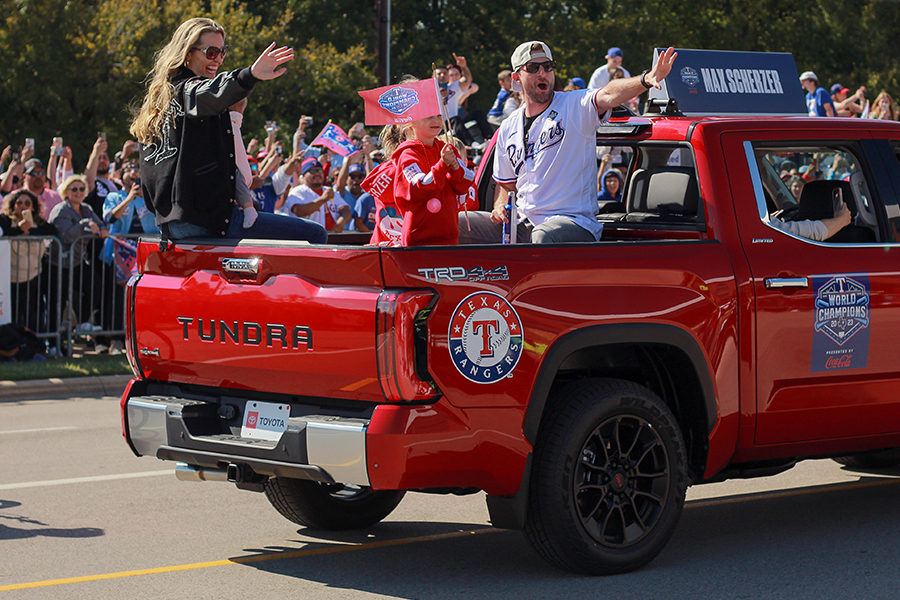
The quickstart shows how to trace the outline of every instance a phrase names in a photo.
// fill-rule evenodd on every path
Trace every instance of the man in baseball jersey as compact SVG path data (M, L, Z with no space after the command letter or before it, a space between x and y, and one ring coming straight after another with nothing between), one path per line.
M524 91L524 104L501 124L496 144L493 178L515 199L518 214L517 241L523 243L589 242L601 239L602 225L597 219L598 207L596 199L596 131L609 117L612 109L652 87L658 87L670 71L677 54L672 47L662 53L654 67L634 77L612 81L602 89L554 92L555 67L549 47L541 41L530 41L517 47L511 58L513 86ZM504 223L508 221L505 194L500 193L491 212L469 212L470 225L460 216L460 243L500 243Z

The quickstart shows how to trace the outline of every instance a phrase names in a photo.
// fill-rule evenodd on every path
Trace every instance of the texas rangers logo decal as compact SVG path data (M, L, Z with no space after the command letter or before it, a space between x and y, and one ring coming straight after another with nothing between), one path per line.
M511 374L521 357L523 342L521 322L514 308L501 296L494 293L481 291L473 294L462 300L455 310L451 321L449 335L449 348L452 360L461 374L471 381L482 384L493 383Z

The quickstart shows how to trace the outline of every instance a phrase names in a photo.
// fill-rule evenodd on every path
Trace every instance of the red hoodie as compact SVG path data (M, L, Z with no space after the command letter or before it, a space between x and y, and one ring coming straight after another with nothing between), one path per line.
M406 246L429 245L450 245L458 243L459 231L458 227L459 197L465 202L474 183L474 173L463 165L452 171L441 161L441 151L445 143L436 138L430 147L417 140L403 142L393 154L392 160L396 162L397 175L394 179L394 198L403 218L401 245Z

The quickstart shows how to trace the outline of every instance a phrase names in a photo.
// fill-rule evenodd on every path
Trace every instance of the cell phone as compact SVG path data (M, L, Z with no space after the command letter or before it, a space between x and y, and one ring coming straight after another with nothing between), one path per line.
M836 215L839 211L843 202L843 196L842 189L838 187L833 190L833 214Z
M107 141L107 137L106 132L102 132L102 131L97 134L98 139L102 139L103 141Z
M65 148L61 146L54 146L53 150L53 154L56 156L63 156L65 153Z
M25 141L25 148L28 149L33 149L34 147L35 142L33 138L26 138Z
M21 149L18 147L14 147L11 150L12 161L16 161L20 160L21 156Z
M448 88L448 83L446 82L439 82L440 89L443 90L447 90Z
M33 221L32 210L33 209L23 209L22 214L24 219L28 220L29 221Z
M283 148L280 146L275 146L274 150L276 154L281 155L283 154Z

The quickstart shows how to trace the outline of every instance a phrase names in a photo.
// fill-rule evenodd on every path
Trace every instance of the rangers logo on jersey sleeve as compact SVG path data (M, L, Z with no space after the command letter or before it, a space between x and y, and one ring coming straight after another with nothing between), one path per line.
M449 334L449 350L455 366L464 377L476 383L487 384L498 381L511 374L521 357L523 344L521 321L515 310L501 295L483 291L471 295L462 300L453 313Z

